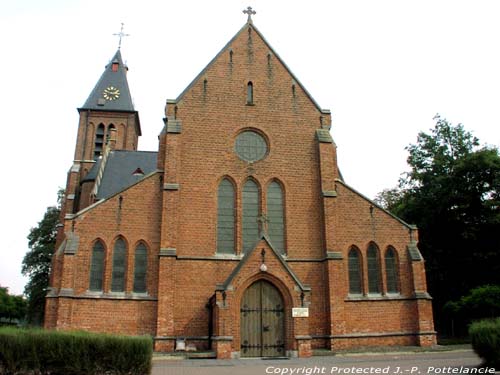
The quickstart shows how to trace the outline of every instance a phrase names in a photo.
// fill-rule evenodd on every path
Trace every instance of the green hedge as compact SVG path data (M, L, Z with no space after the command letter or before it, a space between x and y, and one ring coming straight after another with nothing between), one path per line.
M30 374L34 373L43 374L122 374L141 375L150 373L152 362L152 338L145 336L139 337L106 335L83 332L68 332L37 330L29 330L10 328L0 328L0 374Z
M500 318L477 321L471 324L469 328L469 333L474 351L483 359L486 366L495 367L497 370L500 369Z

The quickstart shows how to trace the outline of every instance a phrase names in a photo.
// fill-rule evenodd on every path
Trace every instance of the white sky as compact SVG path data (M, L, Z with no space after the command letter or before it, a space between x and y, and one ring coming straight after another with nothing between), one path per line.
M22 258L28 249L26 236L43 216L47 206L55 204L58 187L65 187L66 173L72 162L78 119L76 108L82 106L117 48L118 40L111 34L119 32L121 22L125 22L125 32L132 35L123 40L122 54L129 67L129 84L136 108L140 114L143 135L138 143L141 150L157 150L157 136L161 130L165 100L176 97L247 21L242 11L249 5L255 9L254 23L319 104L333 112L332 134L337 145L340 168L347 183L372 199L382 189L396 186L399 175L407 169L405 145L415 142L418 131L428 131L434 124L432 119L437 112L454 123L461 123L484 143L500 146L500 1L424 0L245 0L183 1L85 0L0 0L0 68L1 138L0 157L4 172L0 186L1 213L0 218L0 285L10 287L11 293L21 293L26 281L20 274Z

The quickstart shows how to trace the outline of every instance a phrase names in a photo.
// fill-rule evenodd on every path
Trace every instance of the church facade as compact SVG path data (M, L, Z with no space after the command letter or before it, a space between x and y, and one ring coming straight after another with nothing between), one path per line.
M417 247L418 231L357 192L344 181L337 166L336 147L330 133L331 113L318 105L250 20L175 100L168 100L157 152L137 151L141 129L138 112L134 109L120 50L116 53L80 111L74 161L69 172L46 306L45 328L66 329L154 336L155 351L174 351L181 343L200 350L213 350L218 358L284 356L310 356L315 348L334 350L363 346L435 344L431 299L427 292L424 261Z

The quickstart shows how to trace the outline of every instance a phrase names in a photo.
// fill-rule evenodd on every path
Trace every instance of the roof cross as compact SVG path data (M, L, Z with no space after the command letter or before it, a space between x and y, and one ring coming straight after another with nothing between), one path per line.
M252 23L252 19L251 16L256 14L256 11L253 10L252 7L248 6L246 10L243 10L243 13L248 15L247 23Z
M115 33L112 35L120 37L119 38L119 44L118 49L121 49L122 38L129 36L131 35L129 34L125 34L123 31L124 27L124 23L121 23L121 29L119 33Z

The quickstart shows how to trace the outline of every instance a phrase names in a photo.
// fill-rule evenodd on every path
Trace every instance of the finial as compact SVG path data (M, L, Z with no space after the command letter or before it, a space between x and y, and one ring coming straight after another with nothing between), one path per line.
M252 23L252 19L251 16L256 14L256 11L253 10L252 7L248 6L246 10L243 10L243 13L248 15L247 23Z
M121 49L122 38L125 37L130 36L130 34L125 34L123 31L124 27L124 23L121 23L121 29L119 33L115 33L112 35L120 37L119 38L119 44L118 49Z

